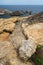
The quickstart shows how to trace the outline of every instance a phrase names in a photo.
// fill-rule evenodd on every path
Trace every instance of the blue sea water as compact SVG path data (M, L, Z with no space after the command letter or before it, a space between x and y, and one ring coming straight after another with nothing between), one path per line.
M43 5L0 5L0 9L7 9L12 11L23 10L29 10L30 11L31 9L32 13L34 13L34 14L39 12L43 12Z
M0 5L0 8L5 9L12 10L10 11L22 10L31 10L35 13L43 11L43 5Z

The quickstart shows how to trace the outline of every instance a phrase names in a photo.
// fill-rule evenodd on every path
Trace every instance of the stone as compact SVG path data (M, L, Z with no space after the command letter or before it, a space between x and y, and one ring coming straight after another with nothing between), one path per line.
M5 65L9 64L7 65L33 65L33 63L28 61L29 62L24 62L19 58L17 53L16 50L15 50L11 48L13 46L9 46L11 44L7 42L8 43L4 42L3 41L4 44L1 43L0 46L1 46L0 49L1 47L0 54L1 52L0 56L1 60L0 61L1 64ZM5 45L5 46L4 47L4 45ZM7 48L8 47L8 50ZM4 57L5 57L5 58L4 59Z
M29 62L24 62L19 58L18 53L14 48L14 50L10 52L7 56L8 60L6 61L10 63L10 65L33 65L33 63L28 61Z
M15 11L10 14L12 16L20 16L24 14L24 12L22 11Z
M0 63L0 65L3 65L3 63Z
M0 60L0 64L5 65L5 64L7 60L6 59L8 58L5 57L1 59Z
M0 59L6 56L12 51L13 47L11 43L7 41L0 41Z
M21 58L26 61L36 52L37 45L35 44L33 40L29 39L27 40L23 40L21 46L19 48L19 54L20 58Z
M11 35L9 36L9 40L10 40L14 47L14 48L18 49L18 48L21 44L22 40L26 39L25 38L22 32L22 30L20 26L18 24L15 28L15 29Z
M4 44L2 46L1 48L2 50L0 50L1 53L1 56L0 57L2 57L0 58L0 63L4 65L10 65L10 62L9 61L10 61L10 59L11 59L17 56L17 54L16 51L14 50L13 45L10 42L6 41L7 43L5 43L5 41L3 41ZM6 44L7 46L4 46ZM2 42L2 41L1 41ZM3 47L3 48L2 47ZM4 53L4 54L3 54Z
M13 31L15 26L15 24L11 22L7 22L9 23L5 23L5 25L4 30L11 31Z
M9 60L7 61L11 64L9 65L33 65L33 63L28 61L29 62L23 62L18 56L17 52L15 50L15 54L14 52L9 54L8 56Z
M0 16L6 15L5 14L5 13L3 9L0 9Z
M6 20L4 19L3 18L1 22L0 20L0 33L4 31L4 30L12 32L13 31L15 27L15 23L11 22L12 21L7 21L7 18Z
M7 21L11 21L11 22L15 23L20 19L17 17L14 17L6 19Z
M4 33L0 34L0 41L3 41L8 39L9 35L10 34L6 32L2 32Z
M43 23L38 23L29 25L24 23L22 25L23 32L25 36L29 39L30 38L35 41L35 43L39 45L43 45Z
M14 60L14 58L10 60L10 65L34 65L30 62L23 62L19 59L15 58Z

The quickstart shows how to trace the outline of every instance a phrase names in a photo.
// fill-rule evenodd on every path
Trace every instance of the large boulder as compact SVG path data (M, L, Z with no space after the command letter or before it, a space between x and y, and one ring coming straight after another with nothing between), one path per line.
M37 46L33 40L29 39L27 40L23 40L21 45L19 49L19 54L20 58L21 58L26 61L33 55L36 51Z

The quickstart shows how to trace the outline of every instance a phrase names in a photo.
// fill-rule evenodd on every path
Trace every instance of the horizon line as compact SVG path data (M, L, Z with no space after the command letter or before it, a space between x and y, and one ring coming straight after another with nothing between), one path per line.
M0 4L1 5L43 5L43 4Z

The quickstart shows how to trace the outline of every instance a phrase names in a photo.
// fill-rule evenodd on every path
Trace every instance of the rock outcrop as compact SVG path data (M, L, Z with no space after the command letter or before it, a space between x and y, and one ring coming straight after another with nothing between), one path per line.
M3 65L8 63L8 65L34 65L30 62L26 62L26 63L20 60L18 57L16 50L15 51L11 43L7 41L2 41L4 42L0 41L0 60L1 58L0 63L1 64Z
M36 47L38 46L36 45L40 45L43 46L43 12L35 15L32 15L24 17L13 17L5 19L4 18L0 18L0 65L35 65L32 60L31 58L33 57L35 53L38 53L38 54L36 55L42 57L43 57L43 50L42 46L40 50L38 50L38 52L37 51ZM41 64L40 65L42 64L43 65L41 61ZM41 59L43 62L42 58Z
M21 45L19 49L19 53L20 57L21 58L26 61L33 55L36 51L37 46L33 40L29 39L27 40L23 40Z
M5 13L3 9L0 9L0 16L5 15Z
M13 12L6 9L0 9L0 16L1 16L12 13Z
M8 31L12 32L13 31L15 27L15 23L14 23L11 21L9 21L5 19L6 20L2 19L2 21L0 18L0 33L4 31L5 30L6 31Z
M8 15L13 16L21 16L26 14L31 15L32 13L32 11L25 10L25 11L22 10L18 11L20 10L16 11L10 11L6 9L0 9L0 16Z
M10 31L10 32L14 30L15 24L9 21L10 22L6 21L1 21L0 24L0 33L4 31L4 30L9 31Z
M15 29L11 35L10 35L9 39L12 43L14 46L14 48L18 49L21 44L22 44L22 40L25 40L25 38L22 32L20 25L16 25Z
M34 43L40 44L38 45L43 45L43 23L36 23L38 24L33 24L28 26L28 24L22 24L22 26L25 36L29 39L30 38L36 42Z
M27 15L25 14L31 15L32 13L32 11L26 11L20 10L22 11L15 11L10 14L12 16L18 16Z

